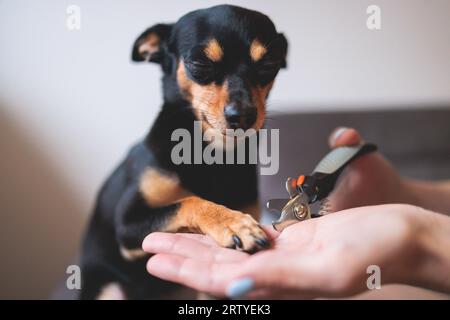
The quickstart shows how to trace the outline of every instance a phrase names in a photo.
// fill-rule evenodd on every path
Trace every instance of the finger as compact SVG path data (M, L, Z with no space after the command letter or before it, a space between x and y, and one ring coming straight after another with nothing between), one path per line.
M280 235L281 233L277 231L276 231L272 225L263 225L262 228L269 237L272 241L273 240L277 239Z
M234 276L239 268L239 263L218 263L211 261L207 262L175 255L165 254L157 254L149 259L147 266L147 271L151 274L162 279L172 281L192 288L196 290L209 293L218 296L224 296L226 283Z
M218 246L216 241L209 236L208 235L191 233L177 233L184 237L196 240L206 244Z
M313 295L300 292L296 290L292 290L286 289L282 290L266 289L256 289L248 294L245 298L252 300L262 300L266 299L273 300L289 300L296 299L294 300L305 299L313 299L318 297L317 295Z
M258 292L260 294L265 292L264 290L279 292L287 292L291 295L295 294L299 296L314 296L314 294L320 286L322 276L318 270L321 269L317 259L313 255L301 254L296 250L294 255L283 251L282 255L276 254L270 254L270 252L256 254L245 261L241 268L242 272L232 281L226 286L226 295L233 299L245 297L251 297Z
M203 241L201 237L196 237L186 236L186 234L175 234L160 232L152 233L145 238L142 245L144 251L151 253L163 253L161 252L169 253L173 251L179 251L180 246L184 248L185 250L190 251L208 248L210 246Z
M352 128L340 127L333 131L329 138L329 145L331 148L335 148L343 146L347 146L360 144L362 141L362 139L359 133L354 129Z
M206 244L217 245L215 241L210 237L206 235L201 234L187 233L175 233L175 234L183 236L183 237L192 239ZM174 233L160 232L154 232L150 234L144 239L144 243L146 241L152 241L158 239L160 236L168 234L172 234Z
M143 246L144 251L151 253L165 253L189 258L193 258L205 261L227 262L238 261L245 258L247 254L243 252L220 247L214 243L214 244L205 243L201 237L196 237L190 234L151 233L144 241Z

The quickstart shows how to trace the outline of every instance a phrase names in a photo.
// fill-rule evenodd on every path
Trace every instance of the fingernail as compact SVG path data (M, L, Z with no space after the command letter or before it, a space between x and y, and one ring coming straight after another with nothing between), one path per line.
M331 143L334 144L335 144L335 143L340 136L349 128L345 127L341 127L336 130L335 131L332 136L331 139Z
M245 295L250 292L253 288L254 287L254 283L252 279L250 278L242 278L231 283L228 287L226 291L227 296L232 299L237 299Z

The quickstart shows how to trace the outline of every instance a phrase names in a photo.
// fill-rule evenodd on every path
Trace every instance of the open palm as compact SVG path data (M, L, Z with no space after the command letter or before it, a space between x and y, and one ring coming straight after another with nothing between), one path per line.
M147 267L149 272L155 276L182 284L221 297L225 296L231 283L239 279L250 278L254 284L249 298L302 298L347 296L361 292L366 288L367 266L377 265L381 268L384 282L394 281L394 276L399 266L407 265L411 262L408 250L412 236L410 213L421 209L406 205L382 205L384 206L363 207L344 211L323 217L295 224L285 229L280 235L268 230L274 238L274 248L251 255L242 252L219 247L210 237L200 235L155 233L148 236L143 243L144 251L157 254L149 260Z

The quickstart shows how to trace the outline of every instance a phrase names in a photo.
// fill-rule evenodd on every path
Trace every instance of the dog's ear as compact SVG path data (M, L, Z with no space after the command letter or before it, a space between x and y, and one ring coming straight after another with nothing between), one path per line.
M281 66L282 69L287 68L287 60L288 42L285 36L281 33L278 34L278 39L277 44L279 47L281 51L283 56L283 60Z
M166 44L170 36L172 30L173 24L158 24L143 32L137 39L134 44L132 52L132 60L136 62L146 61L149 62L159 63L162 61L163 53L162 47Z

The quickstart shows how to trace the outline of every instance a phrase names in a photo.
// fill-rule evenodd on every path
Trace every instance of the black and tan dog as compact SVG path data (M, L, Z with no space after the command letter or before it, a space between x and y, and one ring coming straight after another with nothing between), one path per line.
M184 231L208 234L223 246L251 252L269 246L269 241L256 221L259 217L257 210L257 167L253 164L225 165L187 164L175 165L171 160L171 151L174 145L170 135L175 129L184 128L192 132L195 120L202 120L203 130L211 127L225 133L227 128L260 129L265 122L265 102L277 74L286 65L287 41L276 29L270 19L261 13L233 6L223 5L189 13L174 24L158 24L148 29L136 40L132 53L133 61L160 63L163 71L164 104L147 137L132 148L126 158L113 173L102 188L84 241L82 259L82 299L104 298L107 293L115 290L115 296L132 299L160 297L170 291L173 286L149 276L145 268L146 257L141 249L141 244L145 236L154 231L178 232Z

